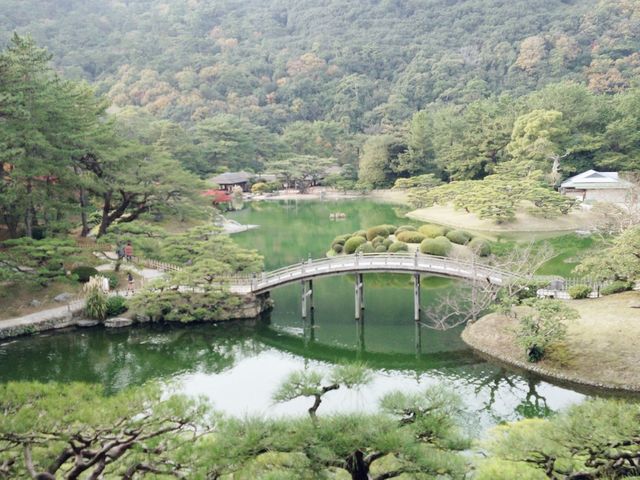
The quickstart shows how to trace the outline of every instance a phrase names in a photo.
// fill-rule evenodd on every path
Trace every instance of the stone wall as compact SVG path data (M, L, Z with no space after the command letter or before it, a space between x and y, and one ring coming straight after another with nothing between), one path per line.
M31 315L16 319L5 321L0 321L0 340L25 335L29 335L43 331L59 329L76 326L82 326L86 327L96 325L96 321L87 321L83 315L83 305L73 307L56 309L60 312L44 317L43 313ZM268 293L257 296L250 294L240 296L240 303L236 308L229 311L222 312L214 321L229 321L256 318L273 307L273 302ZM151 321L148 317L138 315L135 319L138 324ZM125 326L120 324L115 325L104 324L108 327Z
M0 339L10 338L23 335L27 335L43 331L65 328L76 325L78 321L82 320L83 307L75 307L67 310L56 315L41 319L35 318L31 320L25 318L24 321L16 322L4 322L0 321Z

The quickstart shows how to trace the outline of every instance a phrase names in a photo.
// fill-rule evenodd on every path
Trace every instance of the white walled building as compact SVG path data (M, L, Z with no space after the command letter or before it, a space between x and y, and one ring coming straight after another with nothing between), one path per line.
M619 178L618 172L600 172L593 170L589 170L565 180L560 187L560 193L570 196L587 203L598 202L625 203L628 199L632 186L630 182Z

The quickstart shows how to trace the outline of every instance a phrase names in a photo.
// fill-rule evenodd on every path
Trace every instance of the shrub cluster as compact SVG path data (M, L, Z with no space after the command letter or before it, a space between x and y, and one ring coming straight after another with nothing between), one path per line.
M569 296L573 299L584 299L588 298L593 288L583 284L578 285L574 285L568 289Z
M106 317L113 317L122 314L128 310L126 299L121 296L117 295L108 298L106 302Z
M491 244L487 241L483 239L476 237L469 242L468 247L472 249L478 256L485 257L490 255L492 251Z
M448 231L447 227L436 225L430 224L426 224L419 227L418 231L428 238L434 238L446 235Z
M421 253L426 254L441 256L447 256L450 252L452 248L452 245L449 239L443 236L440 236L433 239L429 238L423 240L420 245L420 249Z
M464 245L468 244L471 240L473 238L471 234L465 231L461 230L452 230L447 233L446 236L451 242L460 245Z
M414 244L418 244L422 242L426 238L424 234L416 231L403 231L396 235L396 239L401 242Z
M362 244L366 243L366 238L359 236L353 236L346 241L344 245L344 254L352 254L356 252L357 248L361 246Z
M415 227L411 225L402 225L395 230L395 235L397 235L402 232L407 231L415 231L417 230L416 227Z
M78 266L71 271L71 274L77 277L78 281L82 283L86 283L89 281L90 277L98 275L98 271L94 268L89 266Z
M392 253L401 252L407 252L408 250L408 246L406 243L399 241L395 241L397 242L393 242L388 248L388 251Z
M633 284L630 282L617 280L608 285L604 287L600 290L601 295L609 295L619 293L633 289Z
M365 242L358 246L355 252L358 253L373 253L375 252L375 248L373 246L370 242Z

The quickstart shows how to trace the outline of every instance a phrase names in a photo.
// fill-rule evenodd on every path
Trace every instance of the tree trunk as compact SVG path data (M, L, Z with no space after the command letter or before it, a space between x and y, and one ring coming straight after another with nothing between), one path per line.
M112 192L108 191L103 194L103 208L101 222L97 236L98 237L103 236L106 232L111 223L109 216L109 213L111 209L111 202Z
M81 186L79 193L79 201L81 209L81 216L82 228L80 236L83 237L87 237L90 231L90 228L88 224L88 220L87 215L86 208L88 205L86 190Z
M10 238L17 238L18 234L18 230L19 220L15 215L8 213L3 213L4 222L7 227Z
M370 480L369 471L369 467L364 459L364 454L361 450L357 450L346 459L346 470L350 473L352 480Z
M25 210L25 235L30 238L34 237L33 236L33 208L31 195L32 193L32 187L30 179L27 184L27 195L28 201L27 206Z

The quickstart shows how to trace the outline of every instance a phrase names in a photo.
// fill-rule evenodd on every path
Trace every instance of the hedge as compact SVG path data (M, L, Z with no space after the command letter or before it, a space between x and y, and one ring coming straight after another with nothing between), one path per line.
M356 253L373 253L376 251L375 250L372 244L368 242L362 244L356 249Z
M77 276L79 282L86 283L89 281L90 277L98 275L99 272L94 268L89 266L78 266L71 271L71 274Z
M404 252L408 251L408 246L405 242L396 241L391 245L389 246L388 251L392 253L399 252Z
M408 243L417 244L422 242L426 237L422 233L414 231L405 231L396 235L396 239L401 242Z
M579 285L574 285L568 289L569 296L573 299L587 299L592 291L592 288L586 285L581 284Z
M601 295L609 295L624 292L632 289L633 285L631 282L617 280L608 285L604 287L600 290Z
M367 240L371 241L377 237L381 237L386 238L389 234L388 227L384 225L380 225L378 226L372 227L367 230L366 235Z
M452 230L446 234L446 237L453 243L460 245L466 245L472 239L472 235L466 231L460 230Z
M349 254L353 254L360 245L366 243L366 238L359 236L354 236L347 240L344 246L344 253Z
M338 254L342 253L344 250L344 246L340 244L334 244L332 247L333 251Z
M452 248L452 244L445 236L440 236L433 239L429 238L422 241L420 245L420 249L421 253L426 254L441 256L447 256L450 252Z
M362 237L366 239L367 234L366 230L358 230L352 234L352 238L353 237L357 236Z
M475 237L477 238L472 239L468 245L468 247L472 249L476 254L482 257L490 256L492 250L491 248L491 244L487 241L483 239Z
M377 253L383 253L387 251L387 247L385 247L382 243L374 248L374 251Z
M391 239L387 238L388 239L383 239L385 240L381 243L388 249L394 242Z
M421 226L418 230L421 233L426 237L430 238L434 238L446 235L448 229L442 226L430 224L426 224Z

